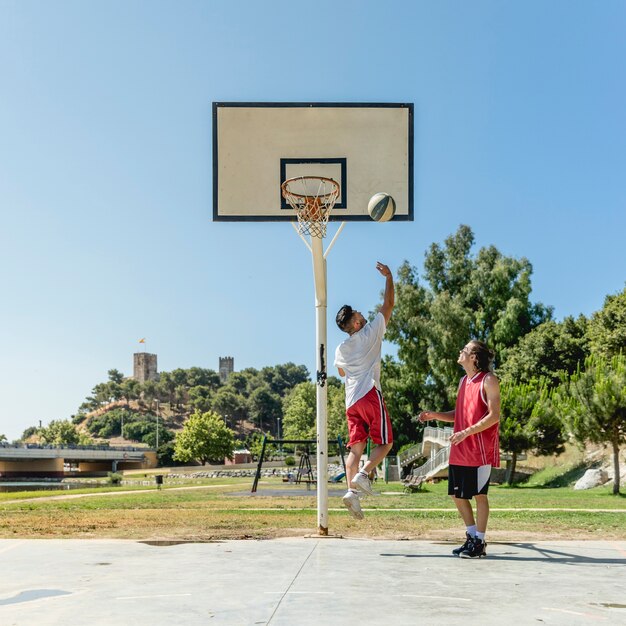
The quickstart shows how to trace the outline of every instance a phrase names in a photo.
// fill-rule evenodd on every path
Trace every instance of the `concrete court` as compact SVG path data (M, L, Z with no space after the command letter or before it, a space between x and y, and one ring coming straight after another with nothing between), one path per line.
M5 626L113 625L148 626L172 625L191 626L208 624L293 626L366 624L423 625L582 624L595 623L626 624L626 541L548 541L532 543L490 543L488 559L462 560L450 555L451 544L417 541L299 538L268 541L234 541L154 545L125 540L0 540L0 625Z

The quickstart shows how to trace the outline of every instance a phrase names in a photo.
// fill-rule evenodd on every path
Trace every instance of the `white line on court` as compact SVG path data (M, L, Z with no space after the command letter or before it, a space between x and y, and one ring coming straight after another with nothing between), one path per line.
M287 594L305 594L326 595L335 595L335 592L325 591L289 591L285 592L281 591L266 591L265 594L281 594L279 595Z
M177 594L162 594L144 595L121 597L116 597L115 600L129 600L142 599L161 598L176 597L191 596L191 593L181 593Z
M3 553L13 549L17 547L23 543L20 540L19 542L13 543L6 546L1 549L0 548L0 553Z
M316 542L311 550L304 560L284 593L282 593L273 612L269 619L266 623L266 626L269 626L273 620L284 598L290 591L309 559L318 546L319 542Z
M574 611L570 610L555 608L547 607L543 607L542 610L552 611L557 612L573 615L580 616L601 621L606 621L606 617L601 616L588 613Z
M391 597L415 598L420 599L431 599L449 601L461 601L472 602L472 599L467 598L443 596L431 595L402 594L395 594Z

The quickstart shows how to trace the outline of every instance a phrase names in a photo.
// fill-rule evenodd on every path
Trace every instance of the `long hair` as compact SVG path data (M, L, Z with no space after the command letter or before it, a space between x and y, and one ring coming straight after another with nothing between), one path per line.
M495 358L495 352L488 347L486 343L478 340L470 340L471 350L471 354L476 355L475 364L478 370L482 372L487 372L491 371L492 365Z

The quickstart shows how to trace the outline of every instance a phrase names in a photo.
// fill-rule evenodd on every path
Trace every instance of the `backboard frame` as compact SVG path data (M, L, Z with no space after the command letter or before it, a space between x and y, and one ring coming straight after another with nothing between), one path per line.
M406 157L406 171L401 172L406 185L406 198L401 198L406 208L406 212L395 216L392 221L414 221L414 103L325 102L213 102L213 221L230 222L234 221L247 222L255 221L278 222L293 222L297 219L295 214L280 195L279 184L276 193L277 206L273 210L280 208L280 214L284 209L284 214L264 215L237 214L231 215L220 212L220 143L219 139L220 123L220 110L230 108L258 108L275 109L288 108L299 109L310 108L363 109L403 109L407 110L406 121ZM318 163L337 168L342 181L347 181L347 165L345 155L316 157L310 154L300 156L281 157L276 167L280 169L280 184L293 175L288 172L288 168L299 164ZM362 214L347 214L348 200L348 185L342 185L341 194L330 217L330 221L370 221L365 209ZM378 191L387 191L387 189L372 189L372 194Z

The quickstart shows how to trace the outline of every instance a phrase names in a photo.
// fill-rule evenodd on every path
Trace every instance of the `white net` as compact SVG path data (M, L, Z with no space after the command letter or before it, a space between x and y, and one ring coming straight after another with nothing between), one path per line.
M313 237L322 238L326 236L327 225L330 214L340 193L340 188L338 183L332 179L315 176L304 176L286 180L281 186L283 196L296 212L298 221L298 233L307 234Z

